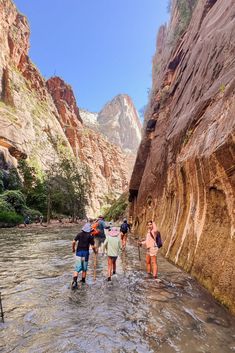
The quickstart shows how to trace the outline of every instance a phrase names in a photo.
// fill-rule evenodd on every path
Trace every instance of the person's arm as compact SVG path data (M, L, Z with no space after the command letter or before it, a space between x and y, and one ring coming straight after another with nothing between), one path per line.
M93 245L91 246L94 253L97 254L98 250L97 252L97 249L95 245Z
M79 241L79 235L77 235L74 239L72 243L72 252L75 253L76 246L76 242Z
M93 236L90 236L90 244L92 249L95 254L97 254L97 249L95 245L94 238Z
M152 234L153 232L156 239L157 230L157 227L155 223L156 222L151 223L153 224L153 227Z
M72 246L72 252L75 253L76 243L75 239L74 241L73 239Z
M107 249L108 243L108 238L106 238L103 246L104 250Z
M118 253L120 254L122 251L122 245L119 237L118 246Z
M146 244L146 239L144 240L138 241L138 245L141 246Z

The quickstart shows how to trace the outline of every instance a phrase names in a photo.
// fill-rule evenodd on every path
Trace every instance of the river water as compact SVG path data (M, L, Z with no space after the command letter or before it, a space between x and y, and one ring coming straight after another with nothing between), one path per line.
M106 281L106 257L98 256L96 281L94 280L93 257L91 254L87 284L74 291L69 290L74 260L71 251L71 241L76 233L77 228L63 229L40 229L34 230L26 229L0 230L0 286L3 297L3 306L5 313L5 324L0 323L0 353L33 353L99 353L103 352L112 353L145 353L150 352L173 353L177 352L188 353L220 353L235 352L235 319L187 274L166 261L163 257L159 256L159 276L163 281L159 283L147 277L144 270L144 253L141 253L142 261L138 259L138 251L134 243L128 245L127 250L118 260L117 273L111 284Z

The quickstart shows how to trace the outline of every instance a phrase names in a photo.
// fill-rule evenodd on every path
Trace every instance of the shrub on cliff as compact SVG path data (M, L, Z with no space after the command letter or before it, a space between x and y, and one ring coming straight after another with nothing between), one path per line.
M9 190L0 195L0 200L2 200L11 205L15 212L21 214L22 216L26 207L25 198L21 191L17 190Z
M0 227L10 227L15 226L19 224L23 223L23 217L15 212L5 211L0 211Z
M4 174L2 170L0 170L0 192L1 194L4 190Z
M104 216L107 221L112 221L110 220L116 221L124 217L126 212L127 212L128 202L128 193L123 193L111 206L105 213Z
M5 189L10 190L16 190L21 189L22 185L21 178L20 180L19 174L16 168L10 168L8 172L6 172L5 177Z
M10 205L12 204L10 204L4 200L0 198L0 212L14 212L14 208Z
M176 4L179 15L178 22L175 31L173 35L173 43L171 44L175 44L179 38L186 30L190 22L193 12L198 1L199 0L176 0ZM171 12L172 10L172 2L170 2L168 6L168 10L169 8Z

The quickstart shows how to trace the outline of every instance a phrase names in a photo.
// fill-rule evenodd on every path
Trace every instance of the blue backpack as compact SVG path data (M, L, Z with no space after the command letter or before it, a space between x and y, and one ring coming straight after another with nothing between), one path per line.
M128 232L128 228L129 228L127 223L123 223L120 228L120 231L124 233L127 233Z
M157 247L160 248L163 246L163 241L162 243L161 235L159 231L157 231L156 240Z
M163 245L162 238L161 240L161 235L159 231L157 231L156 236L156 244L158 248L161 248ZM151 231L150 233L151 236L154 240L154 237Z

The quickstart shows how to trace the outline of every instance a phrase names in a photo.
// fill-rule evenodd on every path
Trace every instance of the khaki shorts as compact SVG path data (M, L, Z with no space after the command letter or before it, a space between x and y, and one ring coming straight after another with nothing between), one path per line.
M157 246L155 247L149 248L147 249L147 253L145 254L152 256L156 256L158 251L158 247Z

